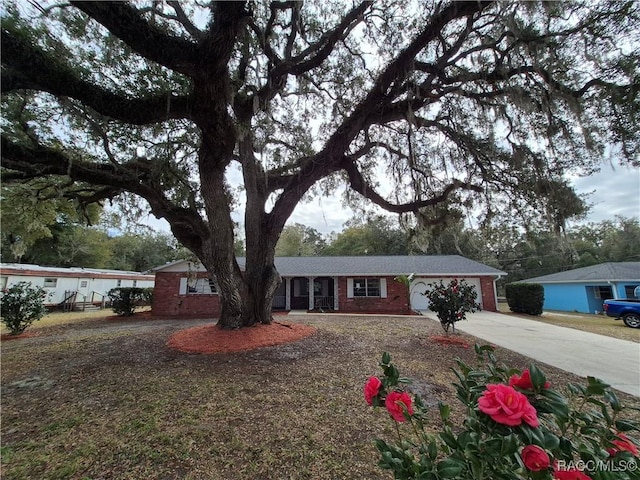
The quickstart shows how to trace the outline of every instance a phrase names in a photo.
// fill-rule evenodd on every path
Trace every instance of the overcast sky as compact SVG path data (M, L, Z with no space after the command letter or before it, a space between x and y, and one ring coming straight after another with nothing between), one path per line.
M616 215L628 218L640 218L640 170L628 167L617 166L613 167L607 165L602 167L600 172L587 177L573 179L573 183L578 193L589 193L589 203L593 204L592 210L586 221L597 223L606 220L613 220ZM298 205L288 223L299 223L313 228L325 235L334 232L340 232L343 228L343 224L354 216L352 211L342 206L339 196L329 198L317 198L309 202ZM159 221L150 215L147 223L157 230L169 231L168 224L163 220ZM242 222L242 216L238 214L235 221Z

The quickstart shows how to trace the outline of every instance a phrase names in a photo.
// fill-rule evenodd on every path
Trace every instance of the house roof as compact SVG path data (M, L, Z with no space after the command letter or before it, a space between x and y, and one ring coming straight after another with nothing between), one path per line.
M444 255L442 256L342 256L320 257L275 257L275 265L279 273L284 276L313 276L396 275L409 274L435 276L462 275L473 276L503 276L507 273L459 255ZM179 271L187 269L188 261L182 260L154 268L153 271L158 272L165 270ZM238 263L242 269L245 264L245 257L238 257Z
M42 276L63 277L89 277L93 276L101 278L123 278L132 279L153 280L153 275L146 275L141 272L77 267L50 267L31 264L0 263L0 271L3 275L26 276L33 276L38 277Z
M610 262L589 266L533 278L521 281L528 283L577 283L607 281L631 281L640 282L640 262Z

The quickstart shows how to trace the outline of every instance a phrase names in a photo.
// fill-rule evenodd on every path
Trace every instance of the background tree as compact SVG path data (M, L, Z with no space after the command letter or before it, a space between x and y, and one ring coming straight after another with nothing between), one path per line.
M220 326L230 328L270 321L272 297L281 280L273 265L276 243L296 204L310 195L332 192L343 184L351 196L360 196L394 213L407 213L445 202L454 194L490 215L495 209L509 209L514 219L531 211L561 223L564 212L556 203L572 192L562 180L565 173L587 173L602 160L605 143L618 158L638 164L638 2L401 2L386 0L345 5L343 1L311 2L209 2L206 7L178 2L79 2L38 9L5 5L2 21L2 85L6 115L2 127L2 168L5 183L52 176L72 185L81 181L94 187L85 202L131 195L145 200L152 214L167 219L175 236L216 276L221 296ZM236 261L233 210L243 199L247 268L242 272Z
M613 220L608 220L597 223L591 223L573 228L568 232L577 257L576 266L580 267L607 262L640 261L640 221L636 218L627 218L618 216Z
M276 256L314 256L321 255L325 246L325 241L321 234L313 228L297 223L285 226L276 246L275 253Z
M55 232L63 226L84 225L97 223L102 209L96 204L92 203L83 208L65 192L69 185L56 184L44 179L34 179L23 183L11 183L2 185L0 200L0 208L2 212L2 261L11 262L31 261L29 252L33 249L36 243L53 239ZM82 187L76 186L74 192L79 193Z
M168 262L185 258L186 253L184 249L178 245L175 240L171 235L162 233L150 233L143 235L137 234L126 234L114 237L110 239L110 243L112 254L112 258L108 265L108 268L141 272L163 265Z
M340 255L344 256L353 255L406 255L408 251L406 234L392 218L382 215L373 215L365 219L355 218L345 223L345 227L342 232L335 234L330 240L330 244L322 251L326 255Z
M49 266L70 267L109 268L113 257L113 253L107 233L96 227L88 227L60 222L51 226L52 236L36 241L32 247L28 249L24 257L24 262Z

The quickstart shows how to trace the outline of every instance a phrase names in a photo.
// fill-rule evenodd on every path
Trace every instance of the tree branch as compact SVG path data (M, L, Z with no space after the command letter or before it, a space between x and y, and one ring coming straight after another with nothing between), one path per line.
M394 204L385 199L368 185L366 181L351 158L344 156L342 167L348 175L351 189L359 193L369 200L390 212L397 213L401 213L414 212L422 208L439 204L445 202L451 193L457 190L469 190L482 193L485 190L480 186L475 185L455 179L439 194L427 199L410 202L402 204Z
M101 24L117 37L123 41L139 54L174 71L193 76L197 62L197 45L182 38L169 36L161 29L145 20L137 9L133 8L127 3L118 1L106 2L72 1L71 4Z
M191 21L186 14L182 8L179 1L175 0L168 0L167 2L175 11L177 20L182 24L186 31L190 33L196 40L200 40L203 36L203 32L196 27Z
M115 165L107 163L94 163L70 157L62 151L42 146L28 146L14 143L3 135L1 141L1 155L3 169L7 169L8 176L15 179L19 174L13 172L21 172L23 180L50 175L70 177L73 181L85 182L90 184L104 187L100 199L109 198L104 195L110 191L115 195L125 190L144 198L150 204L152 213L159 218L166 218L172 226L172 230L181 243L189 242L194 248L209 236L209 229L196 210L177 206L164 196L161 190L145 182L145 177L152 174L152 167L142 162L129 162L125 165Z
M7 29L2 29L2 92L29 89L44 91L56 96L64 96L76 99L103 115L129 123L140 125L164 121L168 119L191 118L191 106L187 97L170 94L145 98L128 98L97 86L80 78L72 68Z
M345 15L337 26L332 30L322 35L318 41L307 48L294 57L286 57L280 60L268 42L268 31L263 36L257 26L253 27L257 35L265 40L260 42L266 56L272 61L274 67L269 71L267 83L259 92L259 96L263 105L274 97L285 86L287 75L301 75L321 65L333 51L336 44L344 35L358 24L363 17L364 13L372 3L368 0L362 2ZM288 44L285 51L291 53L293 46ZM291 14L293 20L296 14Z

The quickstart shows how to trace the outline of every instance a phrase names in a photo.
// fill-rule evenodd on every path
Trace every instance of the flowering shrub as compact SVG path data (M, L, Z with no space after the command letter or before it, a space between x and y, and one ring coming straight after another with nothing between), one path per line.
M471 313L480 310L480 305L476 302L477 296L475 289L464 280L453 279L446 287L443 282L429 284L430 289L424 292L424 296L429 300L429 310L435 312L444 330L448 333L450 326L455 330L455 322L466 319L466 313Z
M380 468L391 470L397 479L485 479L489 480L514 479L565 479L620 480L640 478L637 443L628 432L640 431L637 424L621 417L625 407L607 384L589 376L586 385L568 385L564 394L552 388L541 370L534 365L521 372L497 363L492 347L475 345L475 350L479 360L487 363L474 369L458 359L455 373L457 381L454 385L458 399L466 408L466 416L455 424L452 420L450 406L439 403L440 424L437 429L427 425L427 408L419 395L411 391L409 380L400 376L388 353L384 353L380 364L384 374L380 377L370 377L365 384L365 401L374 407L384 407L395 424L398 438L394 441L376 440L376 446L381 455Z
M46 313L46 309L44 305L44 301L46 297L46 292L42 287L34 286L29 282L20 282L12 285L8 288L3 289L0 300L0 314L11 335L18 335L24 332L29 325L43 317Z

